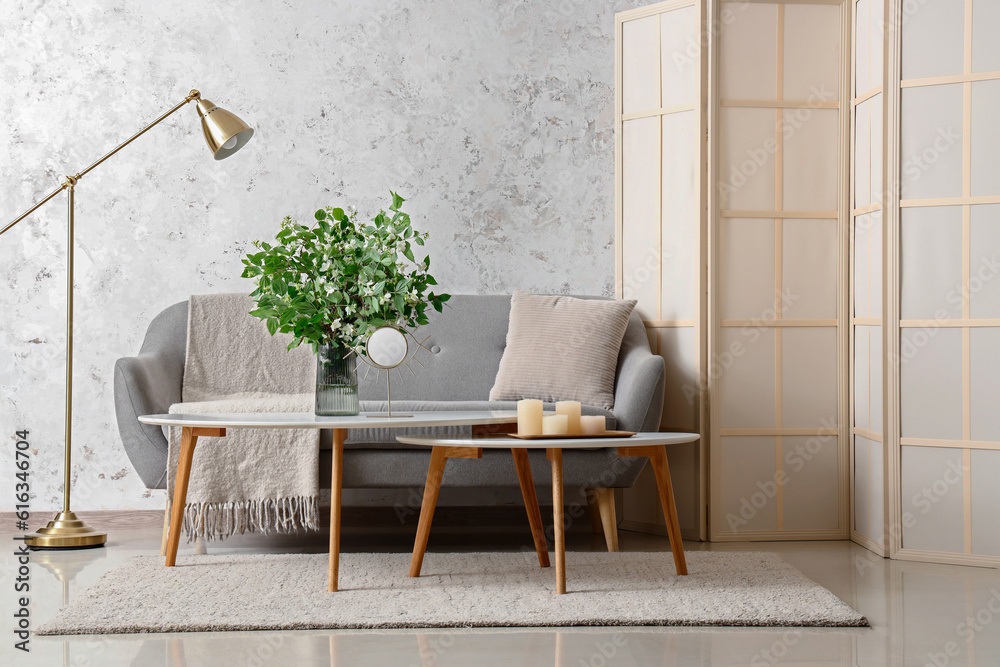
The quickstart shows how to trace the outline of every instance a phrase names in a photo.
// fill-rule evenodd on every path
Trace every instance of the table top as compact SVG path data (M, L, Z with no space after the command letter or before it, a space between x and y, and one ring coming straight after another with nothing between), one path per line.
M700 436L696 433L667 433L647 432L628 437L602 438L582 438L522 439L504 436L481 436L477 437L443 436L439 438L424 436L396 436L399 442L412 445L460 447L545 449L549 448L568 449L597 449L611 447L666 445L681 444L697 441Z
M516 422L517 416L516 411L428 411L408 413L408 417L386 417L384 413L363 413L352 416L320 416L310 413L237 413L175 414L142 415L138 419L141 423L153 425L207 428L331 429L385 428L398 427L424 427L466 425L483 425Z

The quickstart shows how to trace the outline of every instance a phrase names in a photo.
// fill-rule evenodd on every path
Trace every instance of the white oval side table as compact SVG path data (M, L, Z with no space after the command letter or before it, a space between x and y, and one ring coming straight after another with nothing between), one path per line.
M700 436L694 433L639 433L629 438L592 438L522 439L510 437L455 437L437 438L398 435L397 440L403 443L433 447L411 563L410 577L419 577L447 458L481 458L483 448L510 449L514 457L540 563L544 567L548 565L547 550L543 561L542 554L546 549L534 488L527 492L524 484L532 485L527 457L527 449L545 449L552 468L553 507L557 592L566 593L565 552L565 529L563 507L562 453L564 449L594 449L615 447L620 457L648 457L652 465L666 522L677 575L687 575L687 569L666 454L666 446L697 441ZM522 476L522 469L528 471L526 481Z

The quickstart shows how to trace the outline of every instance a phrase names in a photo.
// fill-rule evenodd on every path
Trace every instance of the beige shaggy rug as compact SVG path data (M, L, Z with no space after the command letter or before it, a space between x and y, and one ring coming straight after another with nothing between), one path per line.
M36 631L42 635L343 628L671 625L694 626L868 626L867 620L829 591L805 577L776 554L755 552L688 552L689 576L676 577L670 552L567 553L567 595L555 594L555 568L538 568L535 553L428 553L421 578L408 578L409 553L344 553L341 558L340 592L326 593L327 558L326 554L189 556L180 558L176 567L166 569L160 556L136 556L104 576Z

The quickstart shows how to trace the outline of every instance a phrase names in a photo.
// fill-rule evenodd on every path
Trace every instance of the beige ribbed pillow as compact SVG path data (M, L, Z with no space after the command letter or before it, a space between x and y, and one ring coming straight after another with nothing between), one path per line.
M510 317L505 349L494 385L490 393L490 400L540 399L544 401L575 400L587 405L610 409L614 407L614 387L618 356L635 300L592 300L550 295L534 295L516 290L512 297Z

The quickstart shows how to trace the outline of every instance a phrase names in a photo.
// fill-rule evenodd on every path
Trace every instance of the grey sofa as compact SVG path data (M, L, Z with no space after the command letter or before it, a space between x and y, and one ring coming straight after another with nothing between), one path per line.
M418 332L431 352L421 351L414 375L394 376L392 385L393 409L401 412L440 409L462 410L515 409L514 402L490 402L488 398L504 350L510 307L509 295L455 295L446 309ZM152 320L138 355L117 360L113 385L117 419L123 443L132 465L148 488L166 488L167 442L160 427L139 424L138 415L168 412L170 405L180 402L186 343L188 306L186 301L169 307ZM584 405L584 414L605 414L610 428L637 431L659 430L666 374L663 359L651 353L644 326L637 314L633 313L619 354L614 407L611 411ZM402 430L371 430L352 432L345 446L343 477L344 488L422 488L427 476L429 449L401 446L394 439ZM574 450L564 453L564 485L605 489L632 486L645 463L645 459L618 458L613 448L594 450ZM448 464L443 482L447 486L519 488L510 452L486 449L481 460L453 459ZM378 380L360 364L359 375L362 411L385 411L385 377ZM536 485L550 485L550 468L541 449L529 453ZM330 450L324 443L320 458L321 481L329 488Z

